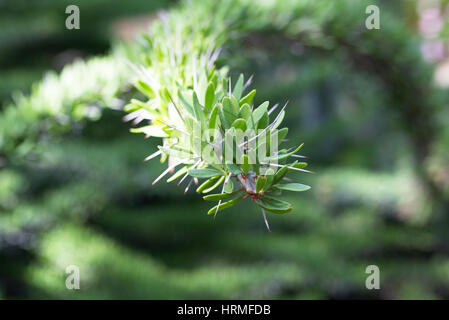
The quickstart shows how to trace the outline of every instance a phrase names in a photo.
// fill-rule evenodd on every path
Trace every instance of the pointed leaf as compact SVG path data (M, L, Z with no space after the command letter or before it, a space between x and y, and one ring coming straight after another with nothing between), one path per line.
M267 191L271 186L275 175L275 173L273 169L269 168L265 173L265 176L267 180L263 188L263 191Z
M308 164L305 162L299 162L289 165L291 167L301 169L305 169L303 168L307 167Z
M283 128L273 132L272 134L276 134L277 132L278 136L278 143L281 143L286 137L288 132L288 128L286 127L284 128Z
M244 80L243 74L240 74L240 75L236 84L234 87L232 94L237 100L240 100L243 88L243 84Z
M243 104L240 108L239 113L239 117L244 119L246 120L250 118L251 114L252 113L251 108L249 104Z
M271 127L272 129L276 129L282 122L285 116L285 111L282 111L275 121L272 125Z
M169 135L165 132L163 131L161 126L153 125L150 125L146 126L138 128L132 128L131 127L130 132L135 133L143 133L147 136L164 137L168 137Z
M244 97L239 101L239 103L241 106L245 104L246 103L250 105L252 105L251 104L256 93L256 91L255 89L250 92Z
M233 116L228 113L226 113L222 104L220 103L217 105L219 109L219 115L221 123L224 129L229 129L233 121L234 121ZM229 122L230 121L232 122Z
M292 155L299 151L302 148L303 144L302 144L299 146L293 151L287 153L285 152L280 152L277 154L276 155L265 158L264 161L268 160L269 161L278 161L287 158Z
M153 98L155 95L153 89L145 82L141 80L138 80L136 84L137 89L148 97L151 98Z
M241 190L238 190L232 193L228 193L212 194L204 196L203 197L204 200L209 201L218 201L227 199L232 197L237 194Z
M215 87L213 83L211 82L210 82L207 88L205 95L205 108L209 110L213 107L213 105L215 98Z
M236 118L237 120L239 109L234 109L234 105L230 98L226 97L224 97L222 101L224 118L225 118L228 125L231 125Z
M218 104L214 106L210 115L208 127L210 129L215 129L217 124L219 108L219 106Z
M286 184L276 184L275 187L282 190L292 191L299 192L306 191L310 189L312 187L303 184L297 183L288 183Z
M203 190L202 192L204 193L208 193L212 191L218 187L223 182L225 178L224 174L223 176L222 176L217 180L215 184L214 184L208 188Z
M223 192L228 193L232 193L234 188L234 184L231 178L225 186Z
M202 169L194 169L188 170L189 175L199 178L209 178L214 177L220 175L222 175L222 172L218 171L217 169L209 168L204 168Z
M267 181L267 178L263 176L259 176L256 183L256 191L257 193L261 191L265 185Z
M195 115L197 120L199 120L203 125L205 122L205 117L203 109L198 99L196 92L194 92L193 95L193 103Z
M263 198L255 201L261 207L271 212L279 214L287 213L293 209L290 203L289 203L285 201L266 196Z
M268 105L269 107L269 103L270 102L266 101L263 103L258 107L254 110L252 116L250 120L252 121L252 126L250 127L256 128L257 124L259 121L267 111Z
M242 193L241 195L234 199L227 202L222 203L218 206L219 205L215 206L208 211L208 215L214 214L217 210L217 206L219 211L226 209L235 205L236 204L243 198L244 194Z
M197 193L200 193L207 188L211 186L218 180L219 180L220 176L216 176L207 180L200 185L196 190Z
M282 167L275 173L275 174L273 178L272 184L275 184L281 180L285 175L288 171L288 166L286 165Z
M186 166L184 167L179 170L169 178L167 180L168 183L173 181L177 179L181 176L187 172L188 168L188 166Z
M228 169L232 174L237 175L242 173L242 171L238 165L231 163L230 163L226 164L226 165Z
M269 117L267 112L265 112L257 123L257 129L259 130L264 129L268 126L269 122Z
M241 169L242 169L244 173L248 173L251 169L251 165L249 163L249 159L248 155L242 155L242 160Z
M178 92L178 97L185 109L193 116L195 115L195 113L192 105L182 93L180 88L180 90Z
M232 123L232 127L233 127L242 131L245 132L247 128L246 125L246 121L244 119L240 118L238 119L237 119Z

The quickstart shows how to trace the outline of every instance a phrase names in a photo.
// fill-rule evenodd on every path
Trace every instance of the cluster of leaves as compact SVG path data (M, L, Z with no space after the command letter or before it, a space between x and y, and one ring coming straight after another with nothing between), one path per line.
M304 158L296 154L302 146L278 150L278 146L286 137L289 128L279 128L285 115L286 103L272 122L269 117L279 105L269 106L268 100L255 108L253 101L257 90L246 92L252 78L245 82L242 74L233 86L226 67L217 68L215 63L220 53L219 44L226 40L225 19L220 18L220 11L215 12L214 19L199 17L186 21L178 17L176 11L167 17L162 17L161 22L152 26L151 34L145 36L147 47L145 64L133 67L139 75L136 86L146 99L133 99L124 109L129 113L124 119L136 124L147 122L145 126L130 130L135 133L143 133L148 137L156 137L164 139L158 151L145 159L149 160L160 155L162 163L168 159L168 168L153 182L155 183L171 172L175 173L166 180L170 182L179 179L178 185L188 178L186 192L193 183L198 184L197 193L209 193L218 189L220 192L204 196L205 200L219 202L207 212L216 215L218 211L231 207L248 196L260 207L266 221L265 210L275 213L285 213L292 210L291 204L277 198L282 191L306 191L311 187L289 180L284 176L290 171L311 172L304 169L307 164L290 158ZM225 157L228 148L232 150L232 158ZM206 179L200 185L198 179ZM284 179L291 183L281 183ZM177 166L182 167L174 172Z
M0 118L0 158L5 155L9 158L16 157L22 157L35 148L38 141L49 132L59 132L70 129L73 124L83 119L95 120L100 117L103 108L112 108L121 109L123 104L118 97L132 81L133 77L124 63L124 54L122 48L117 48L116 52L110 56L93 58L87 61L78 60L72 64L65 67L61 73L49 72L42 81L33 86L30 95L17 94L14 98L14 103L4 108Z

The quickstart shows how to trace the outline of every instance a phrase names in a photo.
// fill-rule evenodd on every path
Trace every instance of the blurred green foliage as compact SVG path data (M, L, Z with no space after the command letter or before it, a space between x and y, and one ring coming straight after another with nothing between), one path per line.
M23 91L28 92L31 84L39 79L49 68L59 70L66 63L76 57L85 57L92 54L103 54L109 51L111 43L115 41L114 35L115 27L114 23L117 19L133 15L151 14L153 10L163 7L167 7L175 1L165 0L130 0L126 1L90 0L5 0L0 2L0 101L11 99L11 91ZM82 11L82 27L75 32L65 28L65 21L68 15L64 12L69 5L78 5Z
M104 54L112 38L110 31L100 27L124 15L149 12L166 3L139 1L114 2L80 1L82 24L80 35L70 34L60 26L64 21L64 1L26 1L33 9L24 5L25 1L1 2L0 33L0 66L0 98L5 101L0 121L0 298L121 298L187 298L283 298L296 299L335 298L428 299L449 297L449 275L447 203L448 170L447 93L432 86L433 66L423 62L419 50L419 39L405 23L411 19L405 14L416 9L414 1L378 1L382 13L381 30L369 33L364 30L365 2L341 1L261 1L237 11L246 19L232 34L219 61L229 63L232 77L240 73L253 74L258 93L256 104L266 100L276 103L291 98L287 122L292 139L306 142L304 151L312 160L315 175L304 177L306 183L313 186L313 192L285 198L296 207L288 216L271 216L271 233L267 233L259 212L249 202L230 209L215 220L206 215L208 205L195 194L182 195L182 189L162 183L151 188L151 182L165 166L155 161L145 164L141 160L156 149L157 141L146 141L128 132L129 126L121 121L123 113L114 108L115 98L125 100L133 93L129 87L133 79L120 69L114 54L74 64L63 70L71 76L97 62L102 66L95 72L84 71L67 83L54 75L28 89L44 69L59 69L50 59L70 47L91 54ZM65 267L72 264L79 265L81 273L81 291L70 291L65 288ZM371 264L379 265L381 272L381 290L367 290L365 268ZM89 84L103 80L114 89L101 93ZM12 89L32 92L12 103L9 97ZM117 46L111 51L120 55L130 55L126 48ZM18 58L25 54L30 57L25 61ZM92 105L97 112L87 112Z

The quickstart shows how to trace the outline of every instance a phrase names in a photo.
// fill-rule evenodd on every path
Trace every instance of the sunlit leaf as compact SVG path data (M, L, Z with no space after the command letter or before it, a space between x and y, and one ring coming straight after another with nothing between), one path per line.
M228 193L232 193L234 188L234 184L232 180L231 181L231 178L225 186L223 192Z
M199 178L209 178L217 176L222 175L222 171L221 173L219 170L211 168L206 168L202 169L194 169L188 170L189 175Z
M246 121L244 119L238 118L240 119L236 119L232 124L232 128L233 127L242 131L245 132L247 128L246 125Z
M223 176L222 176L211 186L207 188L202 191L204 193L208 193L212 191L217 188L217 187L221 185L225 178L224 174Z
M256 93L256 91L255 89L250 92L244 97L239 101L239 103L241 106L245 104L251 105L251 104Z
M150 125L146 126L138 128L132 128L131 127L130 132L135 133L143 133L147 136L164 137L168 137L168 135L167 133L163 131L161 126L153 125Z
M215 206L208 211L208 215L214 214L217 210L218 207L218 211L220 211L226 209L235 205L236 204L243 198L244 194L242 193L241 195L234 199L227 202L225 202Z
M256 182L256 192L260 192L262 190L265 185L267 181L267 178L263 176L259 176Z
M218 201L228 199L240 192L240 190L237 190L237 191L230 193L226 193L214 194L203 196L203 199L209 201Z

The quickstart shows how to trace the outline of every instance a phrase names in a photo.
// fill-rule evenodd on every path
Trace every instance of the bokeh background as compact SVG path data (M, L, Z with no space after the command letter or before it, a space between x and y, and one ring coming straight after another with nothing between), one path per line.
M265 100L283 103L287 98L291 101L285 124L290 128L290 140L304 142L303 154L307 155L313 175L301 175L302 182L312 186L312 191L286 196L296 209L286 215L268 215L272 232L267 232L260 212L247 201L218 215L216 220L206 214L209 206L194 192L183 195L183 189L164 182L150 185L164 167L156 159L146 164L141 161L155 149L158 142L129 133L129 124L122 122L123 112L109 108L93 121L82 121L68 130L46 137L37 152L10 159L0 152L0 298L9 299L195 299L199 298L346 299L449 299L449 194L449 98L449 3L443 0L375 1L381 8L381 28L391 22L382 19L383 11L402 26L401 30L389 29L389 35L407 37L408 51L419 61L405 69L390 41L373 40L353 44L360 53L378 47L392 52L387 68L351 62L340 50L327 51L310 48L298 39L280 36L269 30L245 37L238 48L230 47L224 52L234 77L240 73L253 74L259 103ZM137 33L150 27L158 11L176 6L176 0L130 0L126 1L0 0L0 118L4 117L6 106L15 105L19 93L28 94L50 69L57 72L73 61L106 54L124 42L134 41ZM65 7L77 3L81 11L81 30L65 30ZM71 291L65 287L67 265L79 265L81 274L81 290ZM378 265L381 273L381 290L365 289L366 266ZM402 111L413 106L432 121L415 119L416 112L406 117ZM408 74L417 68L424 68L422 79Z

